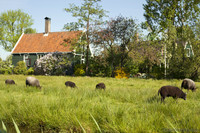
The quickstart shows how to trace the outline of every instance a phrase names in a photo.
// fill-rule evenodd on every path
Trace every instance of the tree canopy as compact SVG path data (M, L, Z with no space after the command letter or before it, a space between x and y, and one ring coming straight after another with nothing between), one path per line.
M0 14L0 45L2 45L5 50L10 51L12 50L22 33L28 28L30 28L33 23L33 18L32 20L31 16L26 13L22 12L19 8L19 10L9 10Z
M64 29L69 30L80 30L81 28L86 30L85 34L86 36L86 75L88 75L89 59L89 46L91 42L90 43L91 29L92 23L96 23L100 22L101 19L106 16L106 11L101 8L103 7L99 5L99 2L101 2L101 0L83 0L83 2L80 7L74 4L71 4L70 3L69 8L65 8L65 11L72 14L72 16L77 18L78 20L78 22L74 22L68 23L64 26Z

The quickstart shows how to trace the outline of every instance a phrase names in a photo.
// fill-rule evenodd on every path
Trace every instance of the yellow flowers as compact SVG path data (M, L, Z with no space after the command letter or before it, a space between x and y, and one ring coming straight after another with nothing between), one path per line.
M124 71L126 70L122 67L123 68L119 67L114 71L115 73L115 78L120 78L118 79L125 78L127 79L129 76L128 77L129 74Z

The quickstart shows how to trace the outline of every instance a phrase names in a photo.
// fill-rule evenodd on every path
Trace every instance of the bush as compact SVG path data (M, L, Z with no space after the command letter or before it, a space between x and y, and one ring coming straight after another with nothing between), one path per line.
M128 78L128 76L128 75L130 75L125 72L124 68L117 68L117 70L115 70L115 78Z
M17 74L25 74L27 69L24 61L19 61L14 69L14 73Z
M104 61L101 57L94 57L96 58L92 58L90 61L90 65L89 68L90 76L105 77L111 77L112 75L111 66Z
M0 74L12 74L13 66L12 67L12 62L8 60L4 61L3 62L0 58Z
M33 67L31 67L26 71L26 75L33 75L34 74L34 70Z
M53 53L54 54L50 54L52 53L48 54L41 58L36 60L34 68L34 74L39 75L63 75L66 70L68 64L70 63L68 59L67 54Z
M76 65L75 66L75 73L74 71L75 76L84 76L85 74L85 70L84 72L85 65L83 64L78 64Z

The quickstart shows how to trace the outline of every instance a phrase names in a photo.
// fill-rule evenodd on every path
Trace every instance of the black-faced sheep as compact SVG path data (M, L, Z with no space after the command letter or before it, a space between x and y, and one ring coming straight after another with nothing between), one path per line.
M26 80L26 87L27 85L30 86L34 86L41 89L41 87L39 81L39 80L34 77L27 77Z
M15 81L11 79L6 79L5 82L5 84L15 84Z
M106 87L104 83L99 83L96 85L96 89L104 89L105 91Z
M194 81L190 79L187 79L187 78L183 80L181 86L181 90L183 88L188 90L189 91L190 90L195 91L196 90L196 86Z
M77 88L76 84L74 82L70 81L66 81L65 83L66 87Z
M186 100L186 93L185 93L177 87L173 86L164 86L160 88L158 92L158 96L160 93L161 97L161 102L164 102L165 97L173 97L174 99L177 98L181 98L185 100Z

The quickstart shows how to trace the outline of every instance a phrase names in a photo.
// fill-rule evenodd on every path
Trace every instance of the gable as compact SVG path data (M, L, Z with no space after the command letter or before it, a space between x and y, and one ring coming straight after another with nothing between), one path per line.
M187 57L191 57L194 56L194 51L193 53L192 45L187 42L185 45L186 55Z
M71 46L70 42L66 42L65 40L76 39L78 40L80 38L78 38L81 32L82 31L70 31L68 32L51 32L47 35L43 33L27 34L23 34L20 38L12 52L12 54L23 53L41 53L58 52L72 52ZM63 45L64 43L65 45L65 46Z

